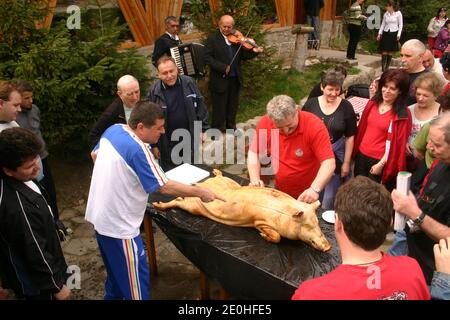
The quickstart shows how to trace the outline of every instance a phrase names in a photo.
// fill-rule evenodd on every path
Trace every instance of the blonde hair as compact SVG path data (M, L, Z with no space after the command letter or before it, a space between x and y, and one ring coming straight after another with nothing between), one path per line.
M426 72L418 77L414 82L414 87L419 88L432 92L435 97L437 97L441 94L443 83L442 85L441 81L434 72Z

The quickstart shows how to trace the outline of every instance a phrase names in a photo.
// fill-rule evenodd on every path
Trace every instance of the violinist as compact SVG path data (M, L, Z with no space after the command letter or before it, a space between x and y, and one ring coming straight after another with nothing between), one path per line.
M209 87L212 104L212 127L223 131L226 129L236 129L236 118L239 102L239 97L243 82L241 66L241 60L253 59L261 52L263 52L263 48L257 46L253 39L244 36L234 28L234 18L229 15L225 15L220 18L218 25L219 29L209 35L206 43L205 58L206 64L210 66L210 74Z

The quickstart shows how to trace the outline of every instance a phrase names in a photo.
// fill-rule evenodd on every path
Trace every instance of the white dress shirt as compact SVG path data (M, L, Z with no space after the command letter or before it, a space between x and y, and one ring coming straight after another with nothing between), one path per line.
M382 35L383 31L388 32L397 32L397 37L400 38L403 27L403 20L402 15L400 11L395 11L391 14L387 10L383 16L383 18L382 23L378 35Z

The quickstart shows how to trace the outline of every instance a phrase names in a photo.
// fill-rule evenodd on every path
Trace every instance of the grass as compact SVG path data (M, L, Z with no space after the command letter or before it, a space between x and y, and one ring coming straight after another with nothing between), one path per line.
M268 77L262 89L257 94L253 94L253 97L249 97L249 94L245 92L248 88L245 89L241 98L239 110L237 116L237 123L244 122L257 116L263 116L266 112L266 106L269 100L274 96L284 94L290 96L298 103L306 96L308 95L314 85L320 81L320 76L322 71L333 67L333 64L317 64L310 67L306 68L304 72L300 72L292 70L286 71L282 71L280 70ZM360 73L358 69L352 67L348 70L348 74L355 74Z

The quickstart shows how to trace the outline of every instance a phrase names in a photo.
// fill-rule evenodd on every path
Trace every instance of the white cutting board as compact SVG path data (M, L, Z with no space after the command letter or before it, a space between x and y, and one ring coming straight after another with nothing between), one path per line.
M197 167L190 164L185 163L177 167L166 172L166 176L168 179L176 181L187 184L192 184L200 181L209 176L210 174L209 172L203 169Z

